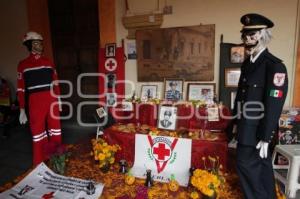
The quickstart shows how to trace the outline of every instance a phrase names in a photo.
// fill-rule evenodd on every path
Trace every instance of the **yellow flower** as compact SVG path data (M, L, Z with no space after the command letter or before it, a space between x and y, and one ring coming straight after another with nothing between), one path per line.
M195 191L191 192L190 197L190 198L194 199L198 199L199 197L199 196L198 192Z
M98 156L98 158L100 161L105 159L105 155L102 153L101 152Z
M111 158L111 153L109 152L104 155L109 158L110 156Z
M109 152L108 148L103 148L103 153L108 153Z

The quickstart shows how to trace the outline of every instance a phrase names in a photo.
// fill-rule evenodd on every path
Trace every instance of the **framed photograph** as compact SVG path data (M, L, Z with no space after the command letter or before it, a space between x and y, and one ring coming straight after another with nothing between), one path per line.
M233 109L234 109L234 104L236 96L237 91L236 93L236 91L232 91L230 94L230 108Z
M103 117L107 116L107 113L105 109L103 108L105 107L101 107L97 109L96 110L97 114L99 118L103 118Z
M177 107L169 106L160 106L159 112L158 123L158 128L163 129L170 130L174 130L176 129L177 111Z
M238 87L238 84L241 73L241 69L238 67L234 67L236 68L225 68L225 87Z
M115 57L116 49L116 43L108 43L110 44L106 44L105 47L105 57L109 58L110 57Z
M156 98L157 96L157 85L142 85L141 88L140 98L143 99L149 99Z
M141 29L136 31L137 67L137 82L155 82L162 81L166 78L182 78L186 81L214 81L215 43L215 24L210 24L206 25L202 24L198 25L179 27L162 28L148 29Z
M165 77L164 82L164 99L173 101L177 101L182 99L183 92L184 80L182 79L166 79Z
M109 107L115 107L117 104L117 93L106 93L106 105Z
M207 102L212 102L215 94L216 92L215 87L216 87L215 83L189 83L188 85L188 89L187 100L199 100Z
M136 43L134 42L129 42L131 43L127 43L127 47L128 59L135 59L137 58L136 47Z
M106 77L106 82L107 88L114 88L115 86L116 78L116 74L112 73L109 73L105 75Z
M122 110L125 111L133 111L133 106L132 102L122 101Z
M220 120L219 113L219 108L217 107L208 107L207 109L208 117L208 121L218 121Z
M245 48L242 46L234 46L236 47L232 47L230 53L230 59L231 63L243 63L243 62L245 58Z

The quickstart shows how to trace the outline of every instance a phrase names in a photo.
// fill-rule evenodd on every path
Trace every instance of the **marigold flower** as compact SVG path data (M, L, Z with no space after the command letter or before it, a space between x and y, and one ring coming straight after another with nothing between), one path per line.
M105 159L105 155L102 153L101 152L98 156L98 158L100 161Z

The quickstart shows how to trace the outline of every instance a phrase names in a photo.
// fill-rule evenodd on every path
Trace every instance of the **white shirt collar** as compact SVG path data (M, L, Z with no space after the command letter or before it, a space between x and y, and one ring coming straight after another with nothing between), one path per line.
M252 54L250 57L251 64L252 63L254 63L265 49L267 48L265 47L266 48L262 48L259 53L256 54L254 58Z

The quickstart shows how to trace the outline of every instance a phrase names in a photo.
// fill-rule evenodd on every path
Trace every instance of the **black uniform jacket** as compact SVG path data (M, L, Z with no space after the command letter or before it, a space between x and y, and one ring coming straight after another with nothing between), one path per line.
M251 63L249 58L245 60L241 68L241 74L238 87L233 114L237 117L234 121L237 126L237 139L239 144L255 146L260 140L270 143L278 126L278 122L284 103L287 94L288 86L288 80L286 68L282 61L270 53L265 49L254 63Z

